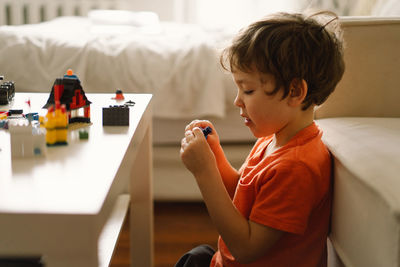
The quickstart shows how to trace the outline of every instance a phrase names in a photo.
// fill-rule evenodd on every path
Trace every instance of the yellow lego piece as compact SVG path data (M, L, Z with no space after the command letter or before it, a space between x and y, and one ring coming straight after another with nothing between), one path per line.
M49 145L63 144L67 144L67 134L68 120L68 116L65 108L57 108L55 109L50 107L45 117L46 118L42 118L43 124L46 129L46 143Z

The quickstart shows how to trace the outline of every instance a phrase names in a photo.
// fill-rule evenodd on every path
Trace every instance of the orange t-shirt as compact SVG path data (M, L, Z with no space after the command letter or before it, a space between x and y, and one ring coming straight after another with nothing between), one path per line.
M234 204L244 217L250 220L285 232L282 236L266 254L251 264L241 264L235 261L224 242L220 237L218 243L219 250L215 253L210 266L247 266L268 267L299 266L310 267L327 265L327 259L326 244L329 227L332 192L331 187L331 160L330 153L321 140L322 133L315 123L302 130L285 145L267 157L263 159L263 155L272 138L259 138L240 171L241 174L233 200Z

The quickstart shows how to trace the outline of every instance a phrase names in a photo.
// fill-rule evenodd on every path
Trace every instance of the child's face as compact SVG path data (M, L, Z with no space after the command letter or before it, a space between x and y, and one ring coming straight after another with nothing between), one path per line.
M249 127L253 134L257 138L271 135L280 132L289 123L290 119L293 114L291 109L287 102L287 98L282 100L283 90L279 90L276 94L270 95L266 94L266 92L272 92L275 88L275 80L273 75L265 74L260 74L255 71L250 73L246 73L238 70L235 70L232 74L238 89L238 92L234 104L240 108L240 115L245 118L245 125Z

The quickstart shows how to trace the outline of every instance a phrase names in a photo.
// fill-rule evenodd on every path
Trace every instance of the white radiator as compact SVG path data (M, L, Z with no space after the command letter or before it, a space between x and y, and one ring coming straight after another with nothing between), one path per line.
M37 23L49 20L59 16L86 16L88 12L93 9L129 9L130 5L129 4L130 0L0 0L0 25L15 25Z

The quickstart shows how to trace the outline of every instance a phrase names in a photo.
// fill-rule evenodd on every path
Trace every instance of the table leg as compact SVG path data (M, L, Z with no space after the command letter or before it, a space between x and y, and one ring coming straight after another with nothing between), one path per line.
M146 267L153 267L153 203L152 180L152 135L151 118L143 140L139 146L139 150L132 167L131 176L130 193L131 193L130 216L130 224L131 266Z

